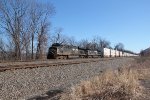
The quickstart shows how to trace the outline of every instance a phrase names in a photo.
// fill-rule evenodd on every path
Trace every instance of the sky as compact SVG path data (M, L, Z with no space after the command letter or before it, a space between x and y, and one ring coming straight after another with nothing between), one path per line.
M114 47L114 45L120 42L124 44L125 49L133 51L137 53L141 51L143 49L150 47L150 0L51 0L51 3L55 6L56 14L51 18L52 26L55 27L59 27L63 28L63 32L62 33L66 35L71 37L72 36L77 40L86 39L90 40L94 37L97 36L107 40L111 42L111 46Z

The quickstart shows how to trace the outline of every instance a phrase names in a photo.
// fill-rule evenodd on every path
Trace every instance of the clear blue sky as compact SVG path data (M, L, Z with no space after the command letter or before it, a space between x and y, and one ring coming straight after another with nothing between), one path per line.
M83 39L89 39L89 40L94 36L99 36L111 42L111 46L113 47L116 43L120 42L124 44L125 45L125 49L131 50L135 52L140 52L141 49L145 49L149 47L150 45L150 0L51 0L51 2L55 7L56 12L55 16L52 17L52 26L55 27L62 27L63 29L63 34L74 37L78 40Z

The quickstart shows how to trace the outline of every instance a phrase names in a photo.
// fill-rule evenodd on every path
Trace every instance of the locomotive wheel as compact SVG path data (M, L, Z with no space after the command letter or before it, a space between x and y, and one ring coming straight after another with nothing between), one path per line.
M69 58L67 54L65 57L67 60Z
M53 58L56 59L57 59L57 55L54 55Z
M81 58L87 58L87 56L83 55L78 56Z
M63 56L63 59L67 59L67 56Z
M56 59L63 59L62 56L57 56Z
M92 56L88 56L88 58L92 58Z

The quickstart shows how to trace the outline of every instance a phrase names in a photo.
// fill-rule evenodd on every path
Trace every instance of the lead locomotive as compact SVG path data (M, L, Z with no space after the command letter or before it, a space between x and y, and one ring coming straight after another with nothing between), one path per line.
M86 58L101 57L102 57L102 53L101 52L97 50L93 50L80 48L76 46L66 45L62 45L58 43L53 43L55 44L51 44L53 45L49 48L47 56L47 59L68 59L70 57L75 57Z

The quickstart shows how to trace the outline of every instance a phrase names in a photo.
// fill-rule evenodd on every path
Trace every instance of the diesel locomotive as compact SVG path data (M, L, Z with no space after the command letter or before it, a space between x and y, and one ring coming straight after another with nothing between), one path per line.
M55 44L51 44L53 45L49 48L47 56L47 59L67 59L71 57L74 57L87 58L102 57L102 53L101 52L97 50L93 50L81 48L76 46L66 45L62 45L58 43L53 43Z

